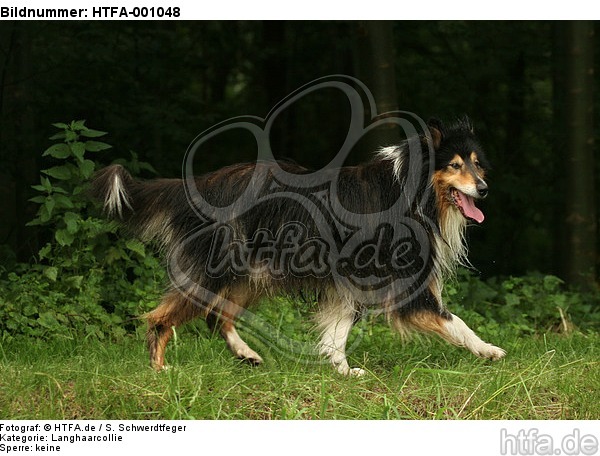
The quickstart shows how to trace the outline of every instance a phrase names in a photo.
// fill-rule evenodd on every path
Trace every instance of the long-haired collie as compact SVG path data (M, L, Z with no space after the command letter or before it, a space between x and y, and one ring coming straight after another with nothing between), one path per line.
M103 203L107 216L121 221L142 240L157 243L165 254L172 284L157 308L145 315L148 324L147 341L152 366L159 371L165 367L165 349L175 327L199 316L221 335L235 356L256 365L263 360L235 331L236 318L263 297L309 291L318 303L316 322L321 334L319 350L341 374L362 375L364 370L348 366L345 349L352 326L369 311L384 312L392 326L403 335L414 330L438 335L451 344L464 347L479 357L495 360L504 357L505 351L481 340L460 318L449 312L442 301L442 285L458 264L468 264L465 230L470 221L481 223L485 217L474 202L488 196L488 186L484 179L489 165L468 118L447 126L433 119L422 132L394 147L382 147L368 163L313 172L290 161L262 161L233 165L198 177L136 181L118 164L100 170L92 184L92 194Z

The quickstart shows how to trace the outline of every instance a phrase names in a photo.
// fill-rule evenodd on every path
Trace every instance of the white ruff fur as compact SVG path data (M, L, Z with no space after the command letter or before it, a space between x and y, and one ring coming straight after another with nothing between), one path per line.
M467 223L463 215L453 207L450 207L440 223L441 238L436 235L436 266L443 277L452 276L455 272L458 265L469 267L471 266L467 258L468 250L465 237Z

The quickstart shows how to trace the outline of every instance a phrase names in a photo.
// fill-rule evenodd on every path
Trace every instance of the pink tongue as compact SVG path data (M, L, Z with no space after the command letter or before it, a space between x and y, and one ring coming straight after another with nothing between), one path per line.
M481 210L478 209L475 205L472 197L465 194L459 191L460 199L460 205L463 210L465 216L474 220L479 223L482 223L485 217Z

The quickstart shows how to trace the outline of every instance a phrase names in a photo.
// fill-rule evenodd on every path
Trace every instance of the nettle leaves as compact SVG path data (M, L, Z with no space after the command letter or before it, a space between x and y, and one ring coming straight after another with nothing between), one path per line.
M91 129L85 126L85 120L74 121L69 124L63 123L56 123L52 125L60 130L49 139L62 141L52 145L45 150L42 156L54 159L58 164L42 171L39 185L31 186L41 194L29 200L40 205L36 218L27 224L31 226L44 225L52 221L56 222L57 217L62 219L60 226L55 232L55 240L62 246L72 245L79 227L80 216L79 211L85 206L84 195L84 188L85 184L95 171L96 166L94 162L86 157L86 153L103 151L112 148L110 144L94 140L107 134L106 132Z
M85 152L97 152L111 148L111 145L101 142L93 140L86 140L86 138L97 138L106 135L106 132L89 129L84 125L85 121L74 121L69 125L62 123L56 123L52 125L63 130L49 138L52 140L62 139L64 142L55 144L49 147L43 154L43 156L50 156L60 160L64 160L70 158L75 158L75 163L69 163L53 167L42 171L45 174L59 180L70 180L74 178L80 177L85 180L90 178L94 170L95 166L93 161L85 158Z
M89 199L87 190L90 178L96 169L95 158L105 161L100 154L112 147L98 140L107 133L86 127L83 121L53 124L59 131L50 138L54 143L43 152L44 160L50 166L42 171L39 184L32 187L37 194L30 200L38 205L37 215L29 224L43 227L39 231L47 241L40 249L36 261L30 264L21 264L0 283L0 338L12 337L17 334L38 337L57 335L69 337L81 336L98 338L111 337L120 338L137 327L130 317L146 312L156 306L155 300L160 295L165 274L158 258L137 239L125 239L116 235L118 225L98 217L100 204ZM148 163L140 162L132 151L131 160L118 160L130 170L154 170Z

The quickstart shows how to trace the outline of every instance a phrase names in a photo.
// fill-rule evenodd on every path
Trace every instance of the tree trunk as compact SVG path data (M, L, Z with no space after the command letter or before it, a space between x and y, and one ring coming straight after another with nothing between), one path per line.
M377 112L379 114L398 110L398 103L396 85L394 41L393 30L393 21L365 21L358 24L355 52L355 71L358 78L367 85L375 100ZM361 141L358 148L362 159L369 157L373 150L381 146L395 144L400 140L400 129L396 124L390 123L375 130ZM376 113L366 112L367 120Z
M573 21L565 24L566 68L565 90L566 94L565 114L566 144L567 190L564 194L566 205L565 217L567 238L567 249L565 262L566 270L565 278L570 283L588 288L595 286L596 232L596 217L594 191L594 156L593 149L594 143L593 120L593 55L594 51L593 30L593 23L588 21Z
M291 51L288 46L286 36L287 22L268 20L262 23L262 46L263 52L262 59L262 86L265 91L265 114L271 110L289 94L289 84L288 77L289 65L288 56ZM300 159L295 155L296 150L290 140L294 121L292 112L286 112L279 117L276 127L271 132L270 142L273 154L278 158L289 158L295 160Z
M3 85L0 109L2 123L0 131L1 146L0 156L6 169L8 169L12 177L12 181L5 184L3 196L12 197L14 201L3 201L0 208L11 210L2 221L5 226L1 243L6 242L14 249L20 261L28 261L38 250L37 230L24 225L35 216L38 207L27 201L31 196L31 185L39 182L38 154L33 150L34 136L37 131L35 123L35 109L32 102L31 67L31 30L33 26L28 23L15 23L11 32L2 73L1 81Z
M564 177L564 167L559 157L564 157L567 149L567 129L565 125L567 118L565 114L566 94L566 56L567 52L566 39L566 22L558 21L552 24L552 46L553 60L552 64L553 96L552 102L553 112L552 145L556 163L553 164L554 192L559 195L566 195L567 183ZM553 271L562 278L567 276L566 258L568 250L565 220L566 208L565 198L560 198L560 204L554 204L552 221L553 229Z

